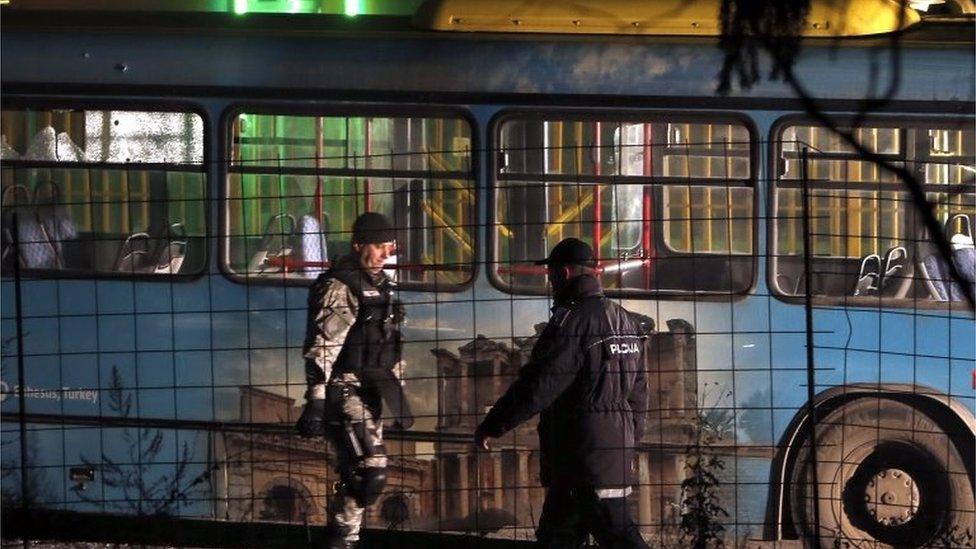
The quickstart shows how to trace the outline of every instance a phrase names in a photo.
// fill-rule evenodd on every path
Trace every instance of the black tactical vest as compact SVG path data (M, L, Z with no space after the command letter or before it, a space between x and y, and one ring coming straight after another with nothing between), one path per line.
M386 277L379 286L375 285L364 270L357 268L347 268L348 262L341 262L328 275L344 283L352 290L359 304L358 314L346 337L341 351L332 370L338 373L360 373L366 370L390 370L396 362L396 327L394 313L393 291L395 284Z

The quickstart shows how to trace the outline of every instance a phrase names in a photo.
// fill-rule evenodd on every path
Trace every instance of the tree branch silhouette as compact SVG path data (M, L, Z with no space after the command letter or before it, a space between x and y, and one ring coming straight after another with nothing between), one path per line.
M879 71L877 57L872 55L869 71L869 89L858 110L850 119L849 128L843 128L819 106L817 100L796 75L794 67L802 46L802 28L810 9L810 0L723 0L721 7L721 34L719 46L724 54L717 92L724 95L731 91L733 78L737 77L740 88L747 89L760 80L760 52L765 52L773 63L768 79L783 81L800 101L805 112L813 119L839 137L859 155L897 177L908 191L924 226L940 254L946 261L952 279L958 281L970 310L976 311L976 296L952 258L953 252L943 227L937 220L920 181L910 170L868 149L855 136L853 129L859 127L872 112L888 104L896 95L901 83L901 31L889 33L887 50L890 56L891 77L880 97L875 97ZM907 0L900 0L898 28L904 28L908 8Z
M908 190L924 225L939 253L946 261L952 279L960 282L959 286L971 310L976 311L976 302L971 285L963 277L956 264L952 259L953 253L944 229L935 216L921 184L912 172L903 166L898 165L863 146L854 136L853 132L841 129L832 118L816 107L816 103L796 77L791 68L782 68L784 80L795 89L807 113L819 123L840 137L861 156L893 174L903 183Z
M208 482L213 472L221 465L216 462L208 464L203 470L194 475L190 470L193 454L190 444L183 442L174 461L170 462L160 458L164 447L164 433L158 429L141 427L136 429L124 428L120 435L126 447L127 455L124 460L115 459L103 452L97 462L81 454L80 459L86 466L101 472L103 486L121 491L121 499L101 498L83 491L78 492L79 499L88 503L101 504L117 510L132 512L140 516L159 515L173 515L181 505L191 503L203 495L204 483ZM120 417L129 418L132 412L132 394L125 389L117 367L113 365L108 392L109 408ZM166 471L171 464L172 470Z

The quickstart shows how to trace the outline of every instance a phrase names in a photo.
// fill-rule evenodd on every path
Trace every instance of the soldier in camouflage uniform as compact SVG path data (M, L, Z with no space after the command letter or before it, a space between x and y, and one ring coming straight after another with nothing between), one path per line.
M400 427L409 428L413 420L404 396L398 374L401 343L399 327L403 314L393 295L395 284L383 271L383 265L395 252L395 231L386 218L380 214L369 212L358 217L353 226L352 253L340 259L316 280L310 290L307 328L304 349L307 380L306 405L297 427L302 436L326 436L336 451L337 469L340 479L329 507L329 547L346 548L356 546L365 508L377 500L386 482L387 455L383 445L381 412L384 404Z

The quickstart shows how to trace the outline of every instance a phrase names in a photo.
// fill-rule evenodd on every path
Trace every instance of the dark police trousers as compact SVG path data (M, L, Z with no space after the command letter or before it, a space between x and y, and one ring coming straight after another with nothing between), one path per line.
M638 527L631 519L627 507L627 497L598 498L594 490L585 488L556 488L552 487L547 490L546 497L536 535L538 547L551 548L581 548L586 541L588 533L592 535L603 549L648 548L641 536Z

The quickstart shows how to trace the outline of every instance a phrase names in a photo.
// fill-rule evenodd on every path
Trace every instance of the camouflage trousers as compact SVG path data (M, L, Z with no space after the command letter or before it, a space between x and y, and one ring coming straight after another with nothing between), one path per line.
M329 440L336 452L336 470L341 480L334 493L328 507L330 529L338 536L352 542L358 541L365 510L349 492L345 480L351 477L357 469L365 467L387 468L388 460L382 448L382 422L371 407L364 403L361 392L361 383L354 373L335 374L330 381L327 391L329 413L336 420L333 428L329 430ZM361 447L357 450L345 426L362 422L366 439L359 442ZM380 446L379 451L370 451L368 446Z

